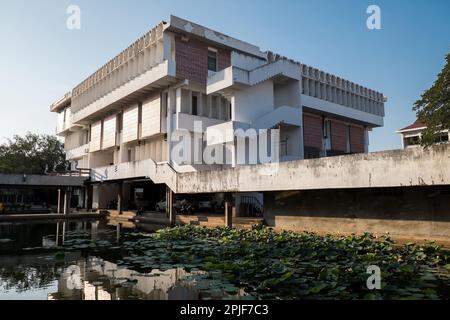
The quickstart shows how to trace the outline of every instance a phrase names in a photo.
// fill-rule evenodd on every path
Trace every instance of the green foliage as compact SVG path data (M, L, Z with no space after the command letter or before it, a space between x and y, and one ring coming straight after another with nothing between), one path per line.
M446 129L450 129L450 52L446 57L446 64L443 69L438 75L437 79L432 87L425 91L419 100L415 102L413 110L417 112L417 116L427 127L423 132L421 142L423 146L429 146L436 142L438 136L438 132Z
M56 259L64 259L65 257L65 252L61 251L59 251L54 254L54 255Z
M47 168L49 172L54 171L66 170L68 165L64 152L63 145L56 137L48 135L40 135L28 133L23 137L16 135L0 146L0 173L9 174L45 174Z

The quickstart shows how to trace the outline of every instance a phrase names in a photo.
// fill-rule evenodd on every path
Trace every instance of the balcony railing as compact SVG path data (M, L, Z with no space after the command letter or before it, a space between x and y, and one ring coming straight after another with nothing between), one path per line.
M180 112L173 116L177 119L176 125L177 124L176 128L179 130L182 129L187 130L194 133L194 129L195 122L201 123L201 132L205 132L207 127L217 125L225 122L225 120L200 116Z
M218 93L226 94L227 92L245 87L249 85L249 72L245 70L241 69L237 67L232 66L217 72L208 77L207 82L207 94Z
M81 158L89 153L89 144L86 144L79 147L72 149L66 151L66 160L72 160Z

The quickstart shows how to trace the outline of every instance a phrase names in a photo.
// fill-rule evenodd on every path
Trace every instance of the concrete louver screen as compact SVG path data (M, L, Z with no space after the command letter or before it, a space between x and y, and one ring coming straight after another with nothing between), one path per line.
M102 121L99 121L92 124L91 129L91 134L90 149L89 147L90 152L93 152L101 150L101 137L102 125Z
M160 99L159 95L145 101L142 106L142 138L149 137L156 134L161 132L161 112Z
M107 117L104 121L103 126L103 136L102 149L107 149L115 146L116 144L116 126L117 124L116 115L115 115Z
M138 123L139 109L137 105L126 110L123 115L123 125L122 138L122 142L130 142L138 139Z

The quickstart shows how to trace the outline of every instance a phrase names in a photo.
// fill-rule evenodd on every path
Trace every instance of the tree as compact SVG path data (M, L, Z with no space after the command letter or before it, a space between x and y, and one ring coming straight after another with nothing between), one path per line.
M65 159L65 155L63 145L55 136L47 135L40 135L28 133L23 137L14 134L13 139L8 139L6 143L0 145L0 173L9 174L44 174L47 172L67 170L69 164Z
M450 129L450 52L446 57L446 64L443 69L438 75L437 79L432 87L425 91L419 100L415 102L413 110L417 112L417 117L428 127L423 131L421 143L426 147L431 145L437 141L440 131Z

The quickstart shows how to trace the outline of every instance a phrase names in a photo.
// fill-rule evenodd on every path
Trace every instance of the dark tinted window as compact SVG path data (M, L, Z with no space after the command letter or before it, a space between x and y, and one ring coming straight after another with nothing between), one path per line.
M208 50L208 70L215 72L217 71L217 52L216 52L212 50Z
M198 97L193 95L192 98L192 115L198 115Z

